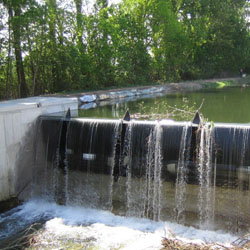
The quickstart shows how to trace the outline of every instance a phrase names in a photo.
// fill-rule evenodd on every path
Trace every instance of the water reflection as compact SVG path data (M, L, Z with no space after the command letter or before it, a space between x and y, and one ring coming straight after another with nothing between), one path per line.
M150 110L160 103L166 103L171 106L176 106L177 108L181 108L183 104L183 98L187 99L190 106L196 104L198 109L204 98L204 103L201 109L202 114L210 121L228 123L250 123L250 114L249 110L250 102L250 88L245 88L233 87L231 88L218 89L210 90L212 89L189 93L179 93L163 96L159 94L156 96L149 95L143 98L133 97L113 100L109 102L102 102L95 108L85 110L81 109L79 111L79 115L83 117L108 118L122 118L126 110L129 109L131 114L138 113L139 111L139 104L143 101L144 108ZM175 117L174 120L183 120L179 117ZM162 113L166 113L166 110L161 110Z

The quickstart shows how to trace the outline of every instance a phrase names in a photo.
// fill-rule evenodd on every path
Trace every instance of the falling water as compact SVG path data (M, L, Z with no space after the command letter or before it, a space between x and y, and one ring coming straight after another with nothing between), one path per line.
M59 149L59 144L56 150L56 155L55 164L52 168L52 170L50 169L48 167L49 161L46 161L46 165L45 169L47 169L44 174L46 179L50 179L49 178L47 178L51 176L52 180L51 181L52 185L51 194L51 198L54 202L55 200L55 198L60 196L61 191L59 187L59 180L58 182L59 176L59 168L58 170L60 154ZM50 175L47 173L48 169L50 170L48 171L52 171L52 174ZM49 147L49 139L48 137L47 148ZM45 184L46 190L49 190L49 188ZM46 153L46 159L47 157L48 153L47 155ZM57 201L58 203L58 200Z
M116 152L116 147L119 142L120 142L121 138L121 127L120 122L116 122L115 125L114 129L113 144L112 156L110 158L110 168L111 166L110 174L110 179L109 183L108 192L109 193L108 198L107 207L109 211L112 211L113 209L113 204L112 206L113 198L113 193L114 175L115 162Z
M213 130L211 126L207 124L200 126L200 144L198 147L199 152L198 159L199 183L199 191L198 198L199 196L198 202L200 227L208 228L209 224L213 224L214 214L214 206L213 202L214 198L211 196L214 194L212 184L212 146Z
M68 190L69 179L69 175L68 160L67 142L68 134L67 135L68 129L67 127L67 129L66 133L65 152L65 159L63 161L64 166L63 170L64 174L63 179L64 187L65 201L65 205L68 205L69 203L70 198ZM69 124L66 125L69 126Z
M66 191L67 195L67 202L68 206L69 204L73 205L78 204L80 200L81 202L82 196L82 192L81 188L84 184L84 180L78 182L74 182L74 184L78 183L77 184L79 188L77 189L72 190L71 186L72 178L73 173L70 171L69 167L71 160L70 158L72 153L74 152L74 148L71 145L71 138L70 131L75 129L72 123L70 121L67 132L66 147L65 164L67 168L67 173L66 171L67 177L67 187ZM84 124L82 123L79 129L78 134L78 140L74 142L76 148L80 148L80 142L85 139L85 136L83 128Z
M94 120L90 120L83 123L80 119L76 124L72 123L69 128L68 141L68 151L73 153L69 153L67 159L69 167L69 186L68 190L69 194L70 204L83 205L95 208L97 207L109 210L112 210L113 182L115 144L117 140L117 134L119 131L119 122L113 122L103 121L103 123L99 123ZM78 139L80 131L80 140Z
M159 123L156 124L150 128L147 128L148 132L144 134L138 131L138 126L132 122L127 127L124 140L124 144L121 163L123 168L126 170L126 178L125 182L126 190L126 216L134 216L148 218L155 220L160 220L162 185L161 175L162 161L161 147L162 141L162 129Z
M154 185L153 204L153 219L156 220L160 220L161 202L161 185L162 187L161 179L162 159L161 148L161 144L162 130L160 125L158 124L157 124L154 130L155 144L155 150L154 169Z
M61 202L59 200L55 200L55 197L59 197L59 194L62 193L59 184L59 173L58 169L59 163L59 154L60 135L62 128L62 121L53 121L49 119L44 123L44 119L40 118L36 141L37 143L35 153L35 168L36 170L33 175L32 190L32 197L44 197L51 201L56 201ZM50 136L47 132L48 126L52 132L51 132ZM47 136L43 136L44 133Z
M183 223L185 219L183 212L185 211L186 190L187 188L187 166L190 155L189 152L190 146L190 142L189 144L190 139L188 136L188 131L190 128L191 123L185 123L185 125L183 128L181 140L180 145L179 157L178 161L177 172L176 186L175 195L175 210L176 218L175 218L178 223Z
M132 167L132 144L131 146L132 140L132 133L134 124L133 123L129 123L126 130L124 141L124 146L122 154L122 165L126 172L126 211L127 216L129 216L133 215L132 213L133 209L132 200L132 194L131 185L132 179L131 175L132 175L131 171Z
M162 129L158 122L151 132L148 141L148 148L146 168L144 196L144 217L148 218L152 218L157 221L160 220L161 205L162 185L161 175L162 163L161 143L162 137Z
M173 219L181 224L187 223L209 229L210 224L216 224L217 228L225 227L230 229L244 226L236 224L238 220L244 225L249 225L249 216L246 208L249 207L249 179L248 160L249 130L229 130L222 127L212 127L206 124L200 127L195 135L199 135L196 146L197 154L190 155L194 152L192 123L185 123L175 126L158 123L140 123L135 121L123 123L119 121L102 121L77 119L69 122L66 144L65 165L64 169L58 167L59 156L55 157L59 142L55 138L53 132L48 136L47 131L44 135L40 153L46 156L44 160L39 163L43 172L39 181L45 185L46 193L53 194L56 203L72 205L83 205L88 207L105 209L121 215L149 218L155 220L163 220ZM231 214L238 217L231 223ZM235 208L227 208L234 201ZM168 165L174 165L174 169L170 169ZM59 125L58 121L53 128ZM244 223L244 217L248 220ZM242 162L237 162L239 158ZM172 210L175 214L173 218Z
M243 212L241 208L244 206L246 207L250 207L250 190L249 192L250 181L249 174L247 174L247 172L249 173L250 167L248 166L246 170L246 168L247 160L246 162L246 157L247 153L249 150L248 144L249 140L249 133L250 129L245 127L242 131L242 136L240 160L240 166L238 169L238 178L237 199L237 221L248 220L250 220L250 210L247 217L245 217Z

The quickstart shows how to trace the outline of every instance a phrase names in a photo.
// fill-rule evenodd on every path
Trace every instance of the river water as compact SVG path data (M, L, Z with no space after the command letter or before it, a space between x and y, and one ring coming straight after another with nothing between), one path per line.
M181 240L186 243L191 242L200 244L207 243L217 243L229 246L231 242L237 239L236 236L220 231L213 231L201 230L168 222L157 222L145 219L118 216L106 211L75 206L60 206L53 202L47 202L43 200L30 200L22 205L0 216L0 223L1 227L0 234L0 240L2 240L11 234L16 234L19 230L29 227L32 223L43 222L43 229L35 238L36 243L34 245L35 249L71 249L73 245L79 247L75 249L96 249L100 250L123 249L131 250L162 249L161 241L163 237L174 238ZM5 247L0 243L1 249ZM12 249L7 247L6 249Z
M140 112L140 105L143 101L144 110L145 112L156 109L158 105L161 107L157 110L163 114L167 112L164 109L164 105L168 104L170 106L180 108L185 104L190 107L195 106L193 107L199 108L203 101L203 104L200 110L204 117L213 122L234 123L250 123L250 114L249 110L250 102L250 88L230 87L232 88L215 89L211 89L188 93L179 93L162 96L132 100L123 103L119 102L111 105L101 106L87 110L81 109L79 113L83 117L110 118L122 118L128 108L131 114ZM170 119L184 120L179 116Z

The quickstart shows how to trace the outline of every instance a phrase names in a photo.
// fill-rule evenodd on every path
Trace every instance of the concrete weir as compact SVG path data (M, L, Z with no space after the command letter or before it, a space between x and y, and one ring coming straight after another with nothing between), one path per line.
M193 122L153 121L146 121L130 120L127 112L122 120L113 120L78 118L40 117L40 127L36 147L36 160L34 174L33 196L55 201L59 204L83 206L106 209L119 215L148 218L153 220L174 221L181 224L190 225L205 229L221 229L233 232L248 232L250 225L250 167L250 126L241 124L217 124L203 123L197 114Z
M34 149L35 151L34 143L36 139L35 125L38 117L41 115L48 115L56 113L61 113L66 111L70 108L72 110L78 110L78 103L77 98L40 97L31 97L33 98L28 98L6 101L0 102L0 201L4 201L16 197L21 198L31 182L31 176L32 166L34 162Z

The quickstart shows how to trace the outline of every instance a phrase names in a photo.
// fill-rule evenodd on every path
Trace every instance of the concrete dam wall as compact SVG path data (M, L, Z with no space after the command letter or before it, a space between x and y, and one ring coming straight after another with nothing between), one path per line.
M72 110L78 110L78 102L76 98L62 98L40 97L34 97L32 98L28 98L2 102L0 102L0 201L6 200L13 197L22 196L24 192L26 192L28 187L30 187L31 177L34 161L34 154L36 134L36 124L37 118L41 115L48 115L53 113L64 112L69 108Z
M189 122L170 122L162 121L158 122L90 119L76 118L69 119L50 117L41 117L37 139L33 195L55 201L60 204L80 205L109 210L120 215L141 217L156 220L168 220L209 229L222 229L235 232L247 232L250 226L250 145L249 126L230 124L197 124Z

